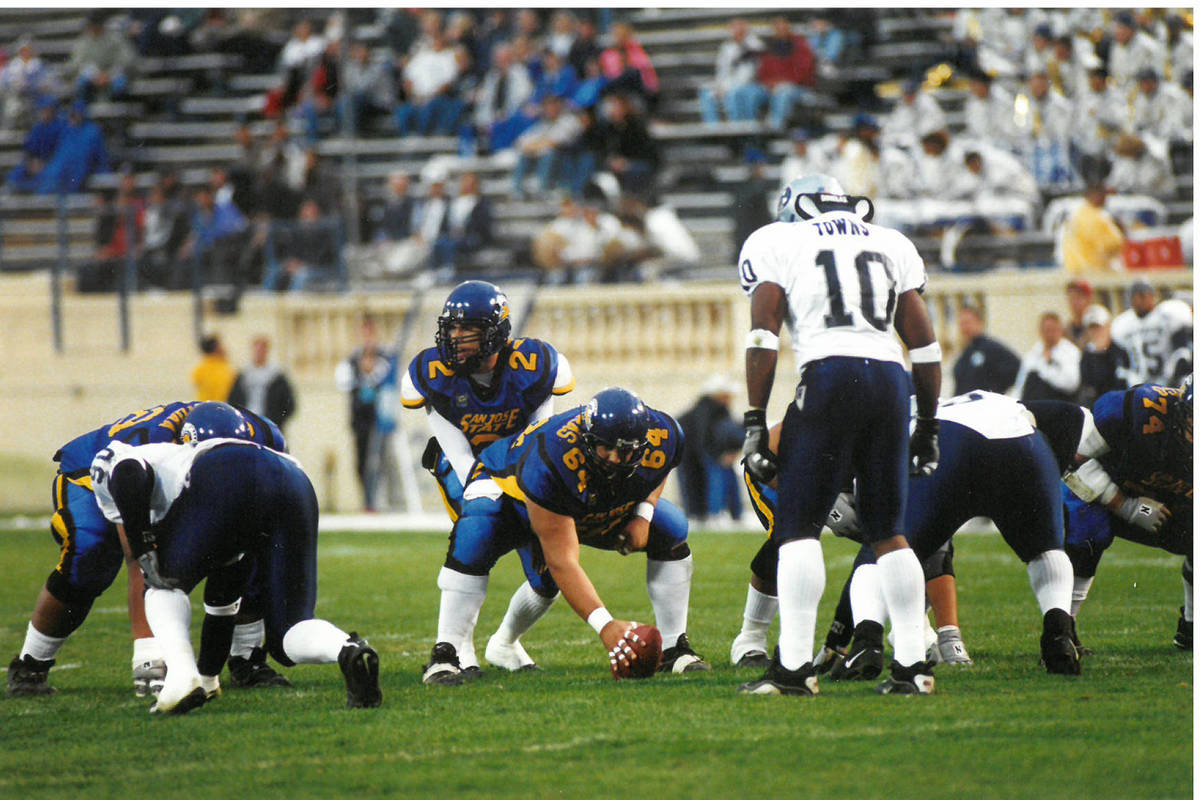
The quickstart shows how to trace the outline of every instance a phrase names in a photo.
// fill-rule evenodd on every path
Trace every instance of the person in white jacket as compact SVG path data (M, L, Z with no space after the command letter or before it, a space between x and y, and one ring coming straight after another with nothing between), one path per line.
M1065 336L1065 330L1060 316L1055 311L1045 311L1039 319L1039 340L1024 357L1015 388L1015 392L1022 401L1049 400L1073 401L1080 387L1081 377L1080 367L1081 353L1078 347Z

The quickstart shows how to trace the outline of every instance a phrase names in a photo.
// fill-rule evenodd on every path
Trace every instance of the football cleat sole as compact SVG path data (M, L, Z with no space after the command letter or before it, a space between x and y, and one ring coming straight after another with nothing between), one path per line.
M347 694L347 708L372 708L380 706L382 702L382 695L379 685L379 657L376 651L368 645L366 641L352 633L348 644L344 646L338 662L345 679Z
M882 695L929 695L934 693L935 681L933 676L918 674L910 681L897 679L893 677L889 677L874 687L875 691Z
M741 656L734 665L738 668L748 668L765 669L771 661L769 657L764 651L750 651Z
M818 679L814 676L809 676L805 680L803 685L790 685L764 678L760 680L742 684L738 688L738 692L742 694L758 695L799 696L815 696L819 694Z

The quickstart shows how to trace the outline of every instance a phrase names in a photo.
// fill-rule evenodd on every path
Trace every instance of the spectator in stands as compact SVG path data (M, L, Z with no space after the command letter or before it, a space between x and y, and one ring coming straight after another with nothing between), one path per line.
M963 111L965 122L964 136L980 144L985 143L1012 151L1018 150L1017 133L1014 123L1014 99L1010 93L994 83L993 78L986 73L980 71L969 74L969 95L965 101Z
M601 100L603 95L608 88L608 79L603 75L597 58L591 58L587 62L580 81L570 99L573 106L579 109L590 109L596 106Z
M822 147L814 144L808 131L803 128L794 129L791 137L792 151L781 161L779 175L779 190L792 180L815 173L829 173L831 167L829 155Z
M579 77L575 69L553 50L547 48L542 51L540 63L541 73L536 82L533 102L539 102L546 97L552 95L566 99L571 98L578 87Z
M410 236L412 232L412 221L415 204L414 198L410 194L410 176L402 171L393 171L388 178L388 186L389 194L380 211L376 242L397 242Z
M1194 60L1194 43L1193 34L1188 23L1180 15L1172 13L1167 16L1165 23L1167 33L1165 43L1168 53L1164 77L1168 80L1180 80L1184 74L1193 70Z
M394 356L380 346L378 330L374 318L365 316L362 325L362 345L336 367L334 379L338 390L349 394L350 404L350 423L353 434L356 471L363 494L363 504L366 511L375 511L375 492L379 466L377 420L381 388L389 378L393 365Z
M139 272L142 282L152 286L175 289L184 287L172 285L173 271L176 278L183 278L181 272L172 269L190 232L190 211L178 190L172 191L168 182L160 179L151 190L144 216L144 246L139 265Z
M96 250L91 261L79 268L76 285L79 292L108 292L117 289L126 273L131 248L136 259L144 222L142 205L137 193L132 173L123 174L117 194L106 191L99 195L95 231Z
M546 47L556 53L558 57L568 64L572 64L578 75L583 73L571 63L570 56L571 50L577 38L578 21L571 11L564 9L559 9L553 13L545 43Z
M0 68L0 130L10 130L24 124L44 100L53 100L54 78L53 70L36 55L33 38L27 35L18 39L14 45L15 56Z
M68 193L81 191L89 177L109 170L108 157L100 127L86 117L86 105L78 100L70 108L67 117L67 124L63 131L53 154L39 175L35 190L41 194Z
M985 218L993 231L1032 229L1036 211L1040 205L1041 195L1033 176L1016 157L1000 149L984 147L967 147L963 155L965 170L954 174L945 196L951 199L970 199L975 213Z
M268 260L268 268L263 284L266 289L278 291L301 291L311 287L314 282L331 280L340 272L339 235L337 217L324 217L320 207L314 200L306 200L301 204L298 220L293 224L277 225L274 235L274 254Z
M249 254L246 244L249 238L249 223L232 202L231 196L219 203L212 187L205 184L195 190L191 233L180 254L181 263L190 258L198 258L202 274L206 276L206 282L232 283L240 287L245 283Z
M1084 200L1068 219L1065 225L1062 241L1063 266L1071 275L1082 275L1087 273L1122 271L1120 260L1125 238L1121 228L1104 206L1110 190L1104 183L1090 183L1084 192Z
M1029 80L1028 111L1020 121L1019 127L1025 139L1025 161L1043 191L1060 191L1075 184L1075 177L1069 157L1069 141L1076 122L1070 103L1051 86L1048 76L1043 71L1032 74Z
M1160 73L1166 60L1165 46L1148 33L1138 29L1133 14L1127 11L1120 11L1113 16L1112 40L1109 48L1107 65L1117 88L1123 97L1130 98L1134 94L1136 75L1148 67Z
M532 261L543 273L543 280L551 284L589 282L602 274L606 264L606 256L615 250L614 244L620 232L620 223L613 215L601 212L599 204L589 198L579 202L568 197L563 199L559 215L536 235L531 244Z
M111 99L120 99L127 93L132 71L135 65L136 55L128 41L118 32L106 29L105 23L108 12L101 10L92 10L88 15L85 29L75 41L66 69L67 74L76 81L76 97L88 104L101 93Z
M315 149L310 149L305 152L304 169L302 183L302 193L305 199L315 201L323 215L336 215L342 211L342 181L337 173L318 153Z
M1025 50L1024 61L1024 68L1027 73L1042 71L1047 71L1053 58L1053 33L1049 23L1041 23L1034 27L1029 43Z
M268 95L267 106L264 113L268 116L275 116L293 106L299 98L309 74L318 61L326 46L324 37L315 35L311 21L302 18L294 27L292 36L285 44L279 54L278 68L283 84Z
M579 121L581 130L573 145L564 153L567 172L564 181L574 197L580 198L594 175L597 165L603 163L608 142L607 135L607 126L598 118L599 106L594 105L580 107L576 116Z
M1160 85L1159 74L1152 68L1145 68L1137 74L1138 91L1131 105L1126 130L1146 140L1153 139L1161 141L1164 146L1173 142L1190 142L1192 138L1192 99L1180 85L1172 83Z
M230 363L225 348L219 336L212 334L203 337L199 344L202 355L200 362L191 371L191 381L194 388L194 399L203 402L207 401L226 402L236 379L236 371Z
M1003 343L987 335L983 310L975 306L965 305L958 310L957 323L962 350L953 367L955 395L978 389L1004 394L1013 386L1021 365L1021 358Z
M280 365L270 359L270 339L264 335L256 335L251 343L252 362L239 371L227 401L245 408L273 422L282 429L288 418L294 414L296 407L295 395L292 385Z
M918 130L920 150L914 157L914 182L911 188L911 196L939 199L946 199L957 178L963 175L964 156L961 148L957 142L952 142L949 132L946 128L929 130L925 125L931 126L936 123L924 123Z
M764 50L759 60L758 81L770 95L768 118L768 125L775 130L782 130L788 125L793 105L806 103L811 99L816 80L816 67L815 58L804 36L794 33L786 17L778 16L772 22L772 34L763 40Z
M1100 395L1110 391L1128 389L1139 380L1132 371L1130 356L1121 346L1113 342L1111 332L1111 314L1103 305L1095 304L1088 307L1082 318L1085 329L1086 344L1082 349L1080 369L1081 385L1077 402L1089 408Z
M579 75L584 75L588 74L587 65L588 60L595 60L599 65L602 49L598 43L596 23L589 15L584 15L578 21L575 38L567 54L566 59L576 70Z
M1074 124L1071 139L1077 153L1079 174L1087 181L1103 180L1109 168L1107 155L1112 143L1121 127L1125 104L1116 89L1109 85L1107 68L1097 64L1088 70L1087 84L1073 101Z
M1076 53L1074 40L1069 34L1055 37L1052 55L1046 67L1047 74L1053 87L1066 97L1072 100L1087 88L1087 73L1090 62L1095 59L1094 54L1089 54L1088 63Z
M1145 194L1167 199L1174 195L1174 181L1168 161L1164 142L1156 142L1155 152L1152 152L1146 141L1136 135L1124 134L1117 139L1111 171L1108 176L1108 182L1114 191L1124 194Z
M778 184L767 177L765 172L766 158L758 149L751 149L744 158L751 172L747 179L737 182L733 190L733 252L739 252L749 235L775 218L775 203L780 191Z
M824 70L836 67L840 62L849 38L846 32L840 27L828 16L819 16L812 20L808 42L818 60L818 66Z
M476 33L474 17L468 11L457 11L450 15L447 22L446 33L450 47L457 52L463 66L460 73L460 84L465 83L469 84L465 88L472 90L476 87L490 65L490 52L484 50L481 42Z
M479 149L485 153L507 149L534 120L524 115L523 108L533 95L534 83L526 65L514 59L511 46L501 43L493 53L491 66L485 74L474 96L474 107L472 119L476 134L483 142Z
M537 172L537 192L543 195L557 186L567 183L569 176L569 165L565 163L571 156L584 127L576 115L566 108L562 97L551 94L542 99L539 120L519 136L514 145L518 158L513 174L513 188L515 197L528 198L530 194L526 186L526 179L532 169Z
M490 200L481 194L478 174L474 172L465 172L460 175L458 194L450 203L446 211L442 228L434 241L432 255L432 265L440 279L450 280L456 271L461 269L472 256L492 241L492 218Z
M740 483L732 468L739 458L743 433L740 425L732 419L731 408L738 384L726 376L715 375L705 382L701 395L692 407L679 416L678 420L683 433L683 455L678 472L684 511L691 523L702 524L728 510L734 522L741 516Z
M757 81L758 58L764 47L762 41L750 31L745 19L736 16L729 24L730 37L721 44L717 54L715 76L713 82L700 88L699 97L701 116L706 123L715 124L720 122L720 110L724 111L726 118L730 121L752 121L757 119L758 113L767 96L766 91Z
M1091 285L1088 281L1076 278L1067 285L1066 293L1069 315L1066 325L1066 335L1082 350L1088 340L1086 326L1083 320L1084 314L1093 303L1094 292Z
M276 66L287 37L283 31L287 25L282 18L287 9L280 8L254 9L250 8L211 9L205 25L193 32L190 37L192 48L199 52L210 51L235 55L241 57L241 69L247 74L262 74L271 72Z
M7 184L10 191L18 193L32 192L37 186L41 173L54 154L67 126L66 120L58 113L57 104L53 98L46 97L39 100L37 108L37 119L24 141L21 153L21 160L10 172L7 178Z
M450 46L441 29L431 31L428 42L418 43L416 50L410 57L402 72L402 82L404 90L404 102L396 108L396 122L401 136L416 132L421 135L439 134L444 135L457 132L457 124L464 107L463 101L453 94L462 68L458 51Z
M883 145L916 149L919 129L939 130L947 127L944 113L934 98L922 90L920 80L908 79L902 85L900 98L883 122L881 135Z
M1022 401L1051 400L1074 402L1080 387L1080 349L1065 336L1061 319L1055 311L1045 311L1039 318L1039 340L1030 350L1022 361L1015 392Z
M836 158L831 165L832 174L838 178L847 192L872 198L908 196L913 182L911 159L894 147L883 148L880 143L881 135L880 127L873 116L861 112L853 119L853 134L839 142ZM889 168L884 169L885 162Z
M617 93L612 95L605 101L606 119L603 124L606 143L604 168L615 175L623 193L645 194L653 190L655 178L659 167L659 150L646 122L627 95Z
M633 28L627 23L621 22L613 25L611 32L612 44L599 54L599 62L602 72L614 87L614 91L631 92L641 97L648 114L653 114L657 105L659 93L659 80L650 58L640 43L636 40Z

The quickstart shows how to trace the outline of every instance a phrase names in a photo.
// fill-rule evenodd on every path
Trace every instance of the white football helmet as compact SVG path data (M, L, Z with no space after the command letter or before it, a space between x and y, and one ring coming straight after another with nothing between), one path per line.
M815 173L791 181L784 188L777 203L777 220L784 222L804 221L834 210L851 211L868 222L873 214L873 206L867 198L849 197L836 178L825 174Z

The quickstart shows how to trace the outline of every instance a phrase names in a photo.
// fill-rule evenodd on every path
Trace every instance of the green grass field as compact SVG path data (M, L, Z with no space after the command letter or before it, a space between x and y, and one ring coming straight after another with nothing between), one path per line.
M1048 675L1036 664L1040 619L1022 566L997 536L964 537L957 546L961 623L976 665L938 670L938 695L920 698L876 696L865 683L824 683L818 699L747 697L734 692L738 682L755 676L730 667L727 647L739 627L750 558L759 541L755 535L694 534L696 565L690 629L694 645L716 668L706 675L612 682L599 641L561 600L524 641L544 672L513 675L488 670L480 683L458 688L425 688L418 674L432 644L439 598L434 583L446 543L442 536L342 534L322 538L318 614L368 637L381 654L384 707L373 711L346 711L341 676L335 666L304 666L289 671L296 690L226 691L222 698L183 718L155 718L131 691L123 577L98 601L87 623L64 648L50 680L60 691L50 698L0 700L0 798L133 797L602 797L1175 798L1192 796L1193 657L1170 646L1180 599L1179 559L1119 541L1106 558L1079 627L1094 652L1079 679ZM45 532L0 533L0 654L7 662L20 646L34 597L57 554ZM586 551L585 564L610 609L619 616L651 621L642 557ZM521 577L514 557L497 567L475 637L480 654ZM819 637L853 554L845 540L824 539L829 575Z

